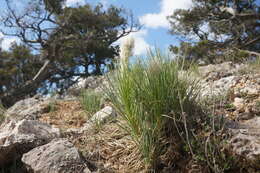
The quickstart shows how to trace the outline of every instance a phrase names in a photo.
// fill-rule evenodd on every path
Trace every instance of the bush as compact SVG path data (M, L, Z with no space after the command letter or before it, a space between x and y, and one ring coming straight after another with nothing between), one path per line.
M158 51L154 52L150 52L146 62L138 62L134 64L123 64L124 67L116 71L114 76L110 78L110 86L107 90L107 94L113 105L120 115L125 119L128 127L122 127L129 132L138 145L141 152L147 164L154 170L159 165L160 157L166 152L169 141L175 140L178 143L181 136L189 144L189 131L196 121L195 118L196 107L195 103L199 92L197 82L189 77L190 71L180 72L182 69L182 63L172 60L167 56L163 55ZM184 135L179 131L181 128L185 135Z
M102 97L100 93L97 93L92 90L88 89L82 92L80 102L81 100L81 106L82 104L83 108L86 112L88 117L92 116L92 115L98 111L99 111L101 104L101 99Z

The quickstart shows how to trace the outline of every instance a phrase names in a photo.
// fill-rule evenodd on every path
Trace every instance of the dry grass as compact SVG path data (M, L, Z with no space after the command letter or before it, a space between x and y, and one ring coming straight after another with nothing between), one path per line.
M259 74L260 72L260 57L259 57L254 61L253 61L245 63L244 68L241 68L238 72L238 74L243 74L241 75L246 74Z
M40 121L45 122L51 125L53 125L61 129L76 128L78 128L82 126L86 121L86 119L84 111L79 101L56 101L58 102L54 102L52 106L52 111L42 114Z
M121 173L142 172L146 172L145 170L144 163L141 157L141 155L136 144L128 134L118 126L117 122L112 122L103 126L98 132L92 131L87 132L84 134L73 140L73 143L85 154L83 154L86 158L88 160L95 163L99 168L98 172L102 172L107 173L111 172L116 173Z
M70 140L76 145L83 154L86 159L91 162L98 167L98 172L109 173L117 173L146 172L143 161L140 154L137 146L130 136L123 130L119 127L118 122L111 122L104 125L97 131L93 129L79 136L70 136ZM47 123L55 126L61 129L65 130L69 128L78 128L82 127L86 120L85 112L81 105L79 101L61 101L53 103L53 111L48 113L42 114L40 120Z

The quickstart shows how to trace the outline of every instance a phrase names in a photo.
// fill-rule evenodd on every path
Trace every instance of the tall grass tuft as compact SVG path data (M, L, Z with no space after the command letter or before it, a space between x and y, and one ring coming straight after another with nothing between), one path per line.
M129 132L138 145L141 152L147 164L151 169L155 170L160 161L160 156L166 152L167 145L172 139L177 140L178 136L182 136L186 142L189 140L189 129L192 125L196 100L198 95L198 86L196 81L189 77L190 71L182 71L182 66L180 62L171 60L169 56L164 55L159 51L152 52L150 51L145 62L140 61L134 64L129 64L125 63L123 68L120 68L116 71L114 76L110 78L110 86L107 90L107 94L113 105L121 116L128 123L123 128ZM179 128L182 128L186 135L178 133ZM176 125L180 123L182 125Z
M102 97L101 93L94 92L93 90L87 89L82 92L80 102L81 100L81 105L82 105L84 110L86 111L88 118L89 118L95 113L100 110L101 103L101 99Z

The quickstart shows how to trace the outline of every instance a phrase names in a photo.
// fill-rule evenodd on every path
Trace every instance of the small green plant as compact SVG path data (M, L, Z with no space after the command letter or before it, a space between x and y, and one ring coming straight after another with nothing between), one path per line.
M4 116L5 110L4 106L1 104L0 105L0 123L4 120Z
M210 129L208 134L210 135L206 136L198 136L196 145L192 146L197 149L193 150L195 151L194 155L195 155L194 159L199 163L199 162L207 167L213 172L217 173L221 173L235 169L239 167L238 164L238 159L235 158L229 151L226 147L227 146L226 141L222 136L226 133L222 132L221 134L219 130L217 134L213 129Z
M255 106L257 111L260 112L260 100L257 100Z
M235 110L237 108L233 105L235 104L229 103L225 105L225 108L229 110Z
M198 131L201 133L194 134L195 138L195 142L193 143L192 148L194 148L194 155L193 159L198 163L208 168L211 172L220 173L231 171L231 170L235 172L240 169L239 160L238 158L234 156L230 149L228 147L228 141L230 137L228 132L226 128L226 119L219 110L226 109L234 110L235 106L231 103L233 95L233 90L228 91L223 93L219 95L214 95L210 97L202 99L200 102L204 112L205 118L201 123L201 129Z
M57 110L57 106L56 108L57 104L57 103L54 99L54 101L50 101L48 105L47 104L47 108L48 112L53 112Z
M80 100L84 110L86 111L88 118L90 118L90 116L91 116L100 109L102 96L101 93L94 92L93 90L88 89L82 92Z
M145 62L138 62L134 64L121 63L121 67L112 78L109 79L110 83L110 87L106 89L107 94L113 105L121 116L127 122L127 126L122 127L129 132L138 145L141 152L147 164L155 171L160 161L160 156L164 154L166 150L166 143L172 139L177 140L178 132L175 127L175 124L181 122L179 128L183 127L183 132L187 132L183 139L189 143L189 128L193 123L193 115L195 118L196 101L198 93L198 89L197 82L189 77L190 72L188 71L180 74L179 71L182 70L182 64L179 62L171 60L168 56L163 55L158 51L154 52L150 52L148 58Z
M256 100L256 105L260 110L260 100L259 100L257 102Z

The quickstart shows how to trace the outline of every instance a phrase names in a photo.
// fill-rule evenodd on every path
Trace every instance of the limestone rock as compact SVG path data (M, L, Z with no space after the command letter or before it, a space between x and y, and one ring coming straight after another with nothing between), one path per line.
M93 122L97 122L97 121L101 123L103 123L108 119L112 117L115 117L115 113L114 109L110 106L107 106L105 107L101 110L97 112L93 115L89 121L95 123Z
M252 166L256 168L260 169L260 117L255 117L253 119L238 123L235 128L230 128L231 131L233 135L232 139L229 141L233 152L236 154L241 156L246 159L247 162Z
M22 120L18 122L12 121L11 121L3 126L0 130L0 165L3 165L7 163L15 160L20 157L21 157L21 155L38 146L43 145L47 143L52 140L52 139L60 136L60 132L59 129L51 127L50 125L34 120Z
M233 86L238 82L239 78L240 77L234 76L228 76L212 82L208 82L204 80L201 82L202 90L201 96L204 97L206 96L207 97L220 95L224 94Z
M29 172L36 173L79 173L90 172L81 156L76 148L66 139L54 139L49 143L45 145L35 148L27 153L23 155L22 160Z
M105 107L101 110L96 113L86 122L81 130L82 131L88 130L89 129L97 124L99 125L102 124L106 123L108 120L116 116L116 114L114 110L111 106L107 106Z
M254 101L254 102L248 105L248 108L249 112L253 113L257 116L260 116L260 95L259 98L255 100Z
M33 98L30 98L26 99L19 101L16 103L6 111L5 116L12 119L18 119L16 120L27 119L31 119L29 120L37 119L39 115L48 111L48 105L50 102L50 100L44 100Z
M234 103L233 104L236 108L237 109L241 109L244 105L245 102L243 98L239 98L237 97L235 98L234 99Z
M92 76L87 77L89 78L80 78L77 83L76 83L68 89L68 93L69 95L78 96L80 95L82 89L93 89L94 91L101 92L102 89L99 88L103 86L102 85L106 84L106 81L104 76L100 76L96 77Z
M236 64L231 63L233 62L223 62L225 63L217 64L212 64L204 66L199 67L199 71L203 78L206 78L208 80L217 80L221 78L230 76L232 75L240 69L242 65Z
M239 97L247 96L248 97L254 97L258 95L260 95L260 84L259 86L260 79L260 75L243 75L239 81L239 84L234 87L234 94Z

